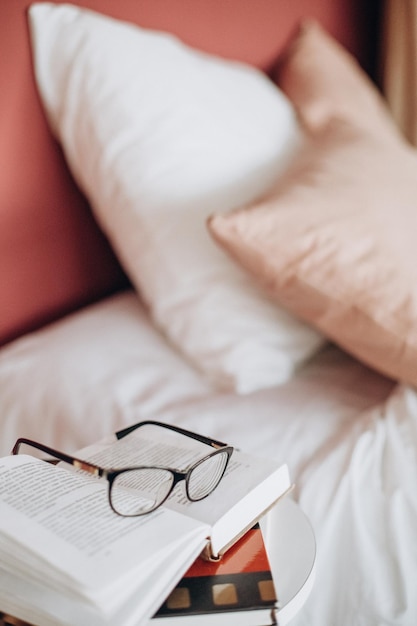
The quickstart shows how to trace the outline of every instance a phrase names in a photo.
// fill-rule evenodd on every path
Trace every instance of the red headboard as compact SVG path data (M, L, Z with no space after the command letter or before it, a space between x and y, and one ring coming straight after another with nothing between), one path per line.
M60 149L48 130L36 91L32 72L26 14L29 0L5 0L0 6L0 344L125 286L127 280L92 217L87 203L76 187L65 165ZM82 5L115 17L135 22L145 27L171 31L193 46L226 57L238 59L268 70L291 32L302 17L314 16L352 52L357 56L367 71L371 70L375 46L377 1L349 0L117 0L74 0L73 4Z

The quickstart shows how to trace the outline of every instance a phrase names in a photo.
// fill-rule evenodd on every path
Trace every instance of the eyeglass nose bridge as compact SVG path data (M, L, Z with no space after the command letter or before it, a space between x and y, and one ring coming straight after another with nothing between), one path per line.
M167 498L170 496L178 484L184 482L184 488L186 492L188 498L187 484L188 476L194 465L186 471L175 470L171 468L170 471L173 476L173 481L169 492Z
M201 498L192 497L189 487L190 480L193 472L196 468L205 463L210 459L221 453L226 453L228 456L223 472L219 476L218 480L213 490L215 489L223 476L228 464L232 452L232 448L228 447L224 447L220 448L216 448L216 450L208 455L195 461L187 470L183 471L171 468L163 468L171 473L173 477L173 481L168 492L160 502L158 506L164 503L171 495L175 489L180 483L184 482L185 495L190 502L196 502L210 495L211 491Z
M221 452L227 452L228 450L224 448L219 448L214 452L194 462L187 470L183 471L177 469L169 468L169 470L174 478L170 489L163 500L160 504L166 501L180 483L184 482L185 495L190 502L195 502L205 498L193 498L190 492L189 485L192 473L196 468L205 463L211 458ZM227 461L223 472L219 478L218 483L221 479L227 466ZM207 495L210 495L210 491ZM230 458L230 453L228 459Z

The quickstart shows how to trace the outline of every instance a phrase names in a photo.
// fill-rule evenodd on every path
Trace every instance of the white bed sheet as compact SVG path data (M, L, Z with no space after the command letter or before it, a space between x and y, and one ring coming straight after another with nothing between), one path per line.
M272 455L288 462L295 485L294 496L311 520L317 540L317 575L311 596L293 622L294 626L344 626L417 625L417 394L412 388L396 385L329 345L287 383L283 386L243 396L218 392L178 355L153 327L133 292L128 292L109 299L44 330L17 341L0 351L1 453L7 453L17 436L29 436L71 451L128 424L147 418L160 419L199 431L259 454Z

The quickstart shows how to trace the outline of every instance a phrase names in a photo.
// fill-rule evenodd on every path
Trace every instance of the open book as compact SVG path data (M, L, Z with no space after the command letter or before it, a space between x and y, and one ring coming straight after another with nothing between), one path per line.
M136 517L120 517L109 507L108 482L65 464L56 466L27 455L10 456L0 459L0 610L40 626L86 624L90 626L117 624L128 626L146 623L200 553L205 552L218 558L271 506L289 489L290 483L287 465L256 458L235 449L223 478L214 492L202 501L190 502L179 485L163 505L151 513ZM149 424L120 439L112 437L78 453L77 457L107 468L116 468L157 464L169 467L185 468L207 453L208 445Z

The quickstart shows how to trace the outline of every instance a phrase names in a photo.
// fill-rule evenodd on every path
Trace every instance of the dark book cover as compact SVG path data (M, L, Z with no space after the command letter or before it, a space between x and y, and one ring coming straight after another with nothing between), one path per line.
M191 626L210 623L212 617L215 623L265 626L276 623L277 597L269 561L260 527L258 523L242 537L219 561L213 562L198 558L187 572L155 615L152 621L155 624L169 623L169 617L174 625L185 624Z

